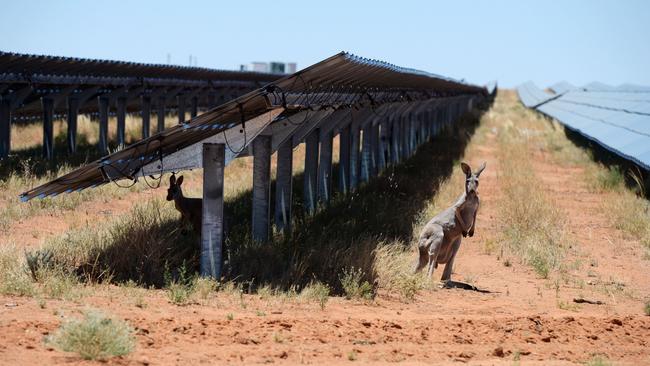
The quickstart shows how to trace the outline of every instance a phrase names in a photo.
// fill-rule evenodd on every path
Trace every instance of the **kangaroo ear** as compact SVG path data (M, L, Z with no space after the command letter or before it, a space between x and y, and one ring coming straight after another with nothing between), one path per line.
M484 161L475 174L478 177L486 167L486 162Z
M177 181L177 185L180 186L182 184L183 180L183 176L180 176Z
M461 162L461 167L463 172L464 172L466 176L470 176L471 174L471 170L470 166L466 163L465 162Z
M176 177L173 175L171 175L169 181L171 183L169 184L173 186L174 185L176 181Z

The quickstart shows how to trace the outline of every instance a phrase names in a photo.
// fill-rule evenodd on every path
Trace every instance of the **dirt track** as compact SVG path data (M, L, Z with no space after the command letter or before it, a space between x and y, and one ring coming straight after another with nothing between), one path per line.
M539 277L529 268L515 260L507 268L496 254L485 254L483 243L494 239L500 222L494 203L501 197L498 175L499 168L493 132L466 159L475 164L486 159L489 167L482 176L480 190L482 205L474 238L464 240L457 258L454 279L473 283L486 293L457 289L442 289L421 293L414 302L406 304L381 293L373 304L365 304L332 297L323 311L317 304L261 298L247 294L241 298L222 293L208 304L179 307L169 304L163 291L150 291L145 309L136 308L114 288L83 298L82 304L50 300L42 310L35 299L1 297L0 302L0 364L20 364L79 363L79 358L46 348L42 337L58 327L60 310L67 314L92 306L106 310L127 320L137 328L138 348L128 357L112 359L109 363L134 365L266 363L293 364L340 364L377 362L430 363L513 364L518 358L522 364L565 364L584 363L598 354L619 364L641 365L650 364L650 317L643 315L642 304L650 295L649 261L642 259L642 248L610 225L599 209L599 194L589 193L584 182L571 178L580 173L580 168L557 166L545 151L534 151L534 173L545 182L549 199L561 207L566 216L574 244L569 256L586 264L570 275L574 282L555 284ZM574 297L603 301L603 305L573 304ZM621 291L607 291L609 285L623 287ZM436 278L442 273L440 267L435 274ZM558 303L569 304L563 310Z

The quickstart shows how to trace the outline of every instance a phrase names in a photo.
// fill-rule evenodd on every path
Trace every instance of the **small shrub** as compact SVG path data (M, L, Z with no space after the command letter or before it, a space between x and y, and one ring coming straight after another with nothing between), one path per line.
M25 252L25 258L27 266L29 270L34 281L38 281L38 273L43 270L49 270L54 268L53 253L51 250L44 249L46 250L38 250L31 252Z
M357 352L353 350L349 352L348 351L347 357L349 361L355 361L357 358Z
M636 196L633 192L625 191L615 197L606 200L603 206L604 212L608 214L613 220L616 228L622 230L637 239L648 249L650 249L650 203L646 200Z
M279 332L274 332L273 335L273 339L275 343L279 343L280 344L285 342L283 335Z
M350 267L350 269L344 269L339 278L346 297L348 299L357 299L370 300L374 297L372 285L367 281L363 280L365 273L359 268Z
M215 280L211 278L201 277L196 277L193 281L192 285L193 291L196 296L199 299L203 301L207 301L212 294L216 291L218 284Z
M170 302L176 305L184 305L188 303L192 290L190 286L181 283L173 282L167 286L167 292L168 298Z
M424 274L413 274L414 259L411 252L400 242L386 244L381 244L374 250L374 260L373 268L377 275L377 284L379 288L382 288L390 292L396 292L403 300L412 301L420 290L427 288L429 282Z
M490 239L486 239L484 242L483 246L483 250L485 254L493 254L495 251L497 247L497 243L494 240Z
M234 318L234 314L232 313L228 313L226 317L227 317L227 320L232 321Z
M82 296L82 294L77 287L78 283L79 283L77 278L74 274L68 273L60 269L43 270L43 269L38 272L37 277L44 295L49 298L62 299L70 300L71 299L76 299Z
M647 316L650 316L650 301L647 301L644 306L644 311Z
M301 297L310 300L314 300L318 302L322 310L324 310L329 297L330 291L330 287L327 285L319 281L311 281L301 292Z
M144 309L148 307L148 304L145 299L143 294L141 293L140 293L135 297L134 301L134 305L139 308L142 309Z
M87 311L84 315L83 319L71 319L66 322L51 336L46 339L47 343L65 352L74 352L78 354L83 358L89 360L100 360L115 356L125 355L131 352L135 346L135 341L133 329L124 321L107 317L100 313L95 311Z
M604 190L608 191L621 189L624 184L624 176L620 169L614 167L612 168L608 168L598 169L596 176L596 188L600 190Z
M18 252L14 246L0 246L0 294L20 296L33 296L36 292L33 282L27 273L25 269L21 264Z
M167 291L168 298L170 302L176 305L186 305L190 300L190 298L194 291L194 279L188 275L188 271L184 262L178 269L176 278L175 279L167 264L165 266L165 270L163 275Z
M258 295L260 299L264 299L262 300L268 299L278 294L278 291L274 289L269 285L265 285L265 286L260 287L256 290L256 294Z
M594 356L592 359L587 362L587 366L610 366L613 364L610 362L605 358L601 356Z
M568 302L563 302L565 301L558 300L557 305L558 308L569 311L578 312L580 309L580 307L576 304Z

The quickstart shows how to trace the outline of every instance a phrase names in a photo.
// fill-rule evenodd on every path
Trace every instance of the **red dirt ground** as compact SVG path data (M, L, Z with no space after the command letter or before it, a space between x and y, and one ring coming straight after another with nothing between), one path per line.
M494 136L489 136L469 161L488 160L488 167L481 179L481 205L475 237L463 241L453 276L456 280L473 283L489 294L457 289L442 289L422 293L411 303L403 303L381 292L371 305L332 297L323 311L316 303L262 299L255 295L233 296L221 293L207 303L180 307L170 304L162 291L150 290L146 296L147 308L137 308L118 288L110 287L83 298L80 303L48 300L45 309L40 308L36 299L0 296L0 365L61 364L93 364L70 354L65 354L47 347L42 339L59 326L61 313L74 314L90 306L105 310L129 321L137 330L137 349L128 356L111 359L106 363L123 365L214 364L343 364L366 363L512 365L519 359L521 364L552 365L583 364L599 354L619 365L650 365L650 317L643 314L643 301L650 297L649 261L643 259L641 245L629 239L610 224L599 210L600 194L590 193L579 180L572 179L580 168L555 166L544 151L534 154L534 171L547 185L549 198L565 211L575 244L570 252L571 258L582 262L582 268L570 274L576 281L554 283L537 277L531 269L514 260L508 268L493 254L485 254L483 243L493 238L498 222L495 202L500 198L497 155L493 147ZM572 304L577 297L603 301L604 305ZM557 303L569 304L569 310L561 309ZM437 280L441 273L440 267L435 274Z

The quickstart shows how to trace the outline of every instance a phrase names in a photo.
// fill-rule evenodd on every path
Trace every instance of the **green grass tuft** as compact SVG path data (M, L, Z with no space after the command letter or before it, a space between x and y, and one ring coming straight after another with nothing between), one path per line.
M92 360L104 360L111 357L129 354L135 347L135 339L133 329L124 321L108 317L96 311L87 311L84 315L83 319L71 319L67 321L51 336L46 339L46 343L51 345L65 352L74 352L80 355L83 359Z
M366 280L364 280L365 273L359 268L350 267L349 269L344 269L339 278L344 292L347 299L353 299L372 300L374 296L372 285Z
M301 291L300 296L305 299L314 301L318 302L322 310L324 310L330 294L331 289L328 285L323 283L319 281L312 281Z

